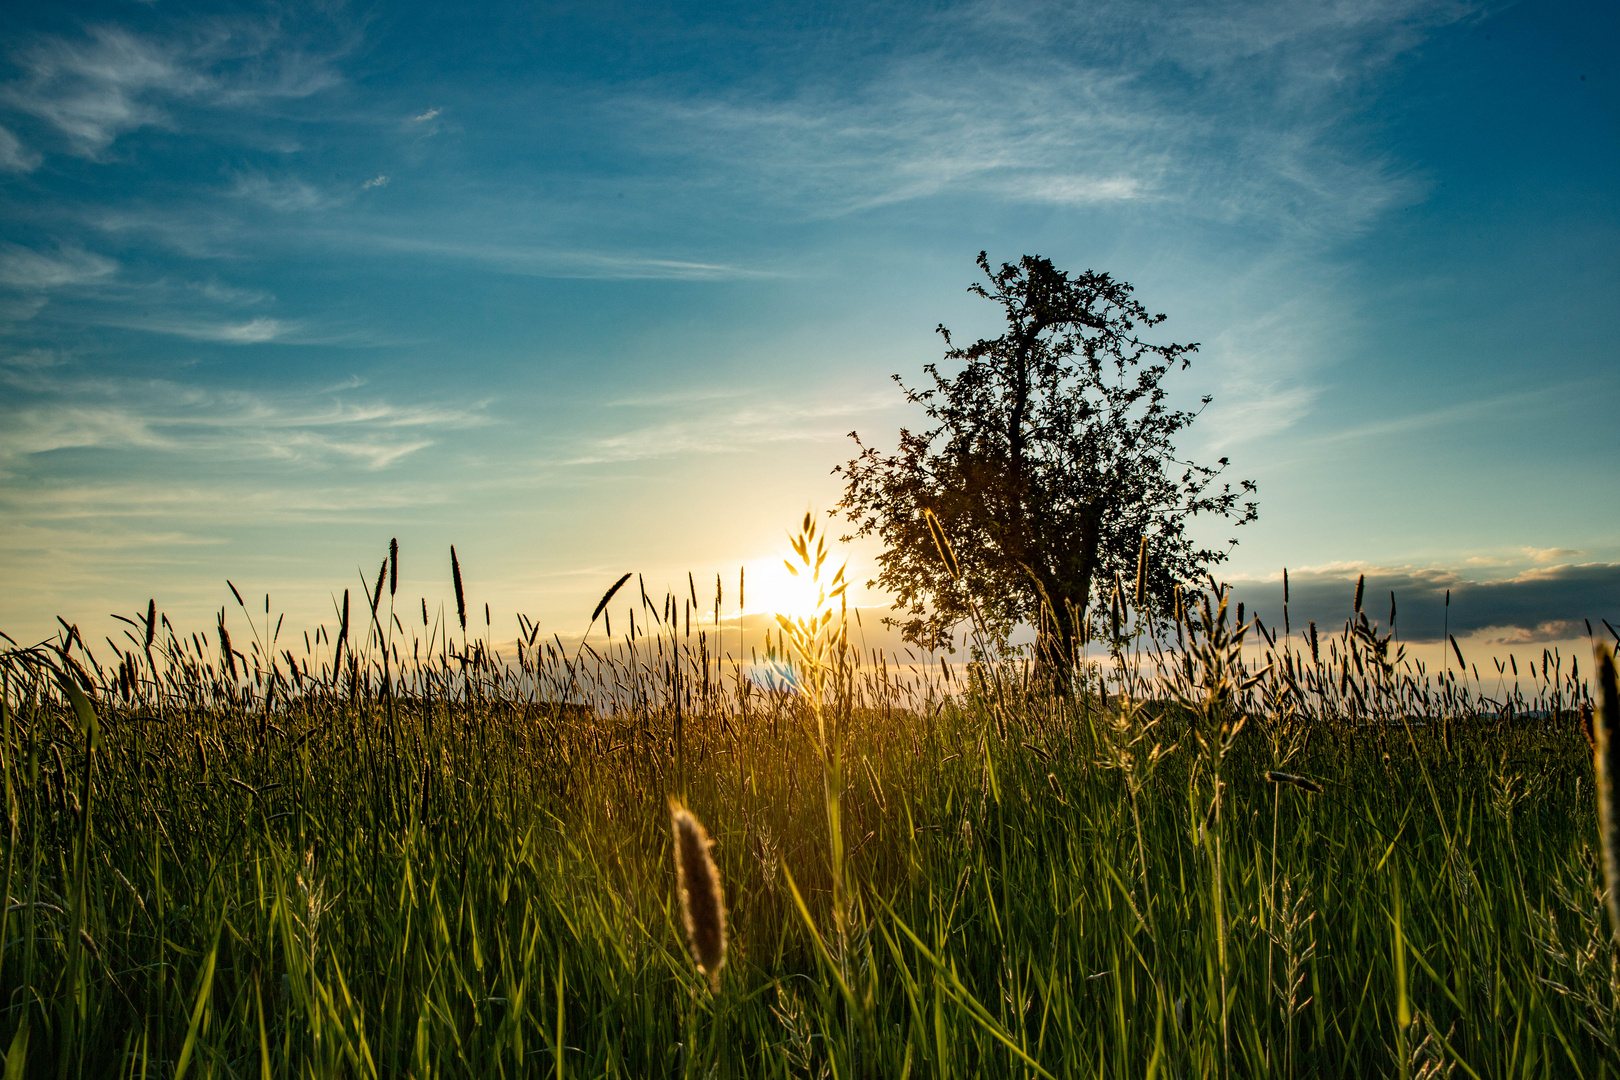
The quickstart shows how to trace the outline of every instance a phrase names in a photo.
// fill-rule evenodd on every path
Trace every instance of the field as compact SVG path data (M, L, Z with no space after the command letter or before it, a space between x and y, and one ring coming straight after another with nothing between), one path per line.
M748 642L707 614L708 596L617 594L618 637L600 619L584 644L567 648L524 621L515 654L428 617L380 579L346 622L290 644L256 603L232 613L235 640L179 632L154 609L136 614L113 655L66 631L51 647L7 650L0 741L5 790L0 1046L12 1076L1395 1077L1616 1076L1620 968L1603 904L1583 674L1569 658L1546 658L1508 690L1460 666L1424 671L1363 611L1334 633L1246 622L1213 586L1165 613L1157 634L1092 643L1072 682L1040 675L1026 663L864 653L848 641L836 600L790 630ZM672 796L706 825L729 919L724 967L700 973L688 949L670 839ZM1115 597L1126 628L1143 616Z

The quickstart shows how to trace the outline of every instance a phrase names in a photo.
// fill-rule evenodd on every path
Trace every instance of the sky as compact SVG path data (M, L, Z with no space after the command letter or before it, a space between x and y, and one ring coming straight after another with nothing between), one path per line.
M1602 617L1620 626L1620 501L1615 490L1620 347L1620 3L1430 1L769 3L185 4L157 1L6 5L0 15L0 629L24 643L52 634L58 614L96 639L153 597L179 627L208 630L235 586L310 627L399 540L402 593L446 604L454 543L474 610L488 602L497 638L522 610L550 632L579 633L603 588L629 569L655 594L751 569L751 611L777 600L788 528L836 502L851 430L884 447L915 417L890 379L940 358L940 322L962 340L998 332L993 306L966 293L980 249L998 262L1030 253L1131 281L1169 339L1201 343L1196 363L1171 384L1179 401L1214 395L1181 449L1258 482L1261 519L1243 529L1224 575L1273 620L1288 566L1296 619L1343 620L1358 575L1376 597L1395 590L1414 641L1452 631L1488 645L1569 644ZM873 549L853 547L852 577L871 575Z

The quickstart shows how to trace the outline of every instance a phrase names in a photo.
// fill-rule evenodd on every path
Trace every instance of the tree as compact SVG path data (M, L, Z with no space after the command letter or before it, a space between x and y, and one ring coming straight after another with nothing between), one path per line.
M988 282L971 284L969 291L1003 306L1007 332L960 349L940 324L954 376L925 365L932 386L916 390L894 375L909 403L923 406L931 426L918 432L902 428L896 453L884 455L852 433L858 456L834 470L847 484L838 508L854 526L853 536L878 536L884 544L874 585L889 590L902 617L888 619L910 642L931 649L950 648L952 629L976 610L988 630L1002 642L1020 621L1042 626L1038 652L1048 663L1071 656L1089 618L1101 628L1090 600L1107 601L1119 580L1133 594L1141 558L1143 591L1159 612L1168 611L1176 584L1190 582L1227 558L1230 550L1198 546L1186 533L1191 519L1203 514L1243 524L1257 517L1253 482L1221 483L1228 458L1209 468L1176 458L1174 440L1212 399L1205 395L1197 412L1170 408L1161 381L1172 368L1187 369L1197 344L1148 344L1137 335L1165 321L1132 298L1133 286L1090 270L1073 278L1037 255L993 271L983 251L977 261ZM926 511L935 515L959 565L951 573L930 531Z

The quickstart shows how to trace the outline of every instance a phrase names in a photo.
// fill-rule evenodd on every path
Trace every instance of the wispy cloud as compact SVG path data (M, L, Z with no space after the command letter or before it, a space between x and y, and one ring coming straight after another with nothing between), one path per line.
M242 485L198 480L132 480L128 482L68 481L48 486L0 489L0 504L16 527L0 534L0 550L28 548L99 548L122 544L217 543L213 529L253 522L344 520L359 514L386 513L453 502L459 493L457 486L406 482L381 482L369 472L364 483ZM148 531L131 523L144 520L153 523Z
M99 154L122 132L143 126L163 123L166 117L158 100L201 93L208 81L202 72L185 63L178 49L138 37L121 28L105 26L90 29L87 40L71 41L59 38L40 40L22 51L18 60L26 75L4 89L4 100L12 107L45 120L65 136L74 152L91 158Z
M1203 219L1261 220L1303 235L1338 235L1355 230L1418 183L1372 151L1360 149L1347 116L1393 58L1419 44L1433 27L1466 16L1469 6L1442 0L1395 0L1369 5L1307 5L1270 1L1207 9L1167 4L976 4L915 18L902 48L862 56L862 67L832 63L823 79L809 78L790 88L746 85L723 94L670 95L667 88L614 102L614 109L643 121L636 130L649 153L708 170L702 182L808 216L843 215L897 202L958 193L1065 207L1151 202Z
M171 319L157 319L122 321L109 320L107 324L196 340L242 345L267 343L285 338L300 328L298 323L260 316L241 322L190 321Z
M61 450L133 450L180 456L187 460L262 460L309 466L349 463L380 471L434 444L440 432L488 423L483 406L452 407L396 404L375 398L364 400L342 390L290 392L279 396L174 383L86 377L58 368L24 362L0 366L0 385L11 389L0 409L0 467L15 473L33 456Z
M660 408L675 405L685 406L694 403L738 398L747 396L748 390L732 387L702 387L657 393L636 395L605 401L604 406L612 408Z
M162 38L142 35L114 25L89 26L82 38L41 37L22 45L13 56L23 75L0 90L0 103L45 122L61 136L69 153L99 159L120 135L146 126L173 127L172 106L185 100L225 108L252 106L267 100L305 97L336 84L337 77L326 57L286 46L277 27L267 23L213 19L195 22L182 34Z
M1202 440L1201 452L1215 455L1226 454L1235 447L1266 439L1290 428L1309 414L1321 391L1312 381L1310 357L1319 351L1319 341L1332 336L1332 324L1339 316L1330 300L1300 281L1293 275L1291 296L1276 305L1245 317L1236 303L1225 309L1225 324L1214 338L1203 343L1196 366L1217 382L1210 389L1214 399L1193 430L1193 440ZM1227 282L1229 293L1266 294L1255 273L1236 285ZM1266 267L1264 273L1275 274L1277 267Z
M1554 406L1583 384L1597 384L1595 378L1513 390L1507 393L1485 396L1378 420L1312 436L1306 440L1329 448L1346 443L1371 443L1416 432L1432 431L1463 424L1477 423L1486 418L1510 412L1522 418L1533 411Z
M434 137L447 130L456 128L458 126L448 123L444 115L444 107L432 107L418 114L409 116L403 123L404 131L418 142Z
M165 276L149 277L125 273L115 260L70 244L46 250L8 244L0 246L0 285L17 290L11 298L0 296L0 322L20 322L34 318L49 300L60 305L57 323L80 327L88 325L123 328L193 340L243 345L285 341L308 344L371 344L370 335L338 330L311 331L305 322L243 312L273 299L267 291L230 285L216 279L188 280Z
M1200 445L1219 452L1274 435L1308 418L1319 420L1310 410L1327 390L1311 378L1310 366L1299 359L1311 350L1320 353L1320 341L1328 335L1324 323L1331 315L1295 312L1300 318L1293 327L1277 326L1277 338L1269 345L1251 337L1248 349L1226 346L1215 353L1221 360L1221 387L1214 403L1194 430L1194 437L1208 440ZM1589 379L1524 388L1340 427L1318 425L1296 432L1292 438L1297 462L1304 453L1325 459L1341 453L1346 445L1391 445L1421 433L1434 433L1510 415L1519 421L1558 407L1582 387L1596 388L1601 380ZM1296 354L1290 348L1296 341L1300 347Z
M966 86L918 61L892 70L852 98L810 87L785 103L746 99L675 103L656 98L625 103L645 116L644 144L655 153L688 159L688 165L713 172L703 182L750 186L749 196L792 207L805 216L836 216L954 191L987 194L1028 202L1080 205L1138 200L1158 195L1160 164L1138 141L1139 133L1102 103L1090 73L1068 71L1049 79L972 73Z
M19 139L7 128L0 126L0 172L31 172L42 162L42 156L23 145Z
M726 263L666 258L650 255L559 248L541 243L526 245L509 241L439 240L428 238L383 234L351 237L353 246L393 251L421 253L476 262L511 273L547 277L622 280L651 279L678 280L725 280L776 277L775 271Z
M58 350L37 348L16 352L0 353L0 367L9 368L16 372L38 372L49 368L58 367L67 362L68 358Z
M11 244L0 246L0 283L27 290L45 290L84 283L108 277L118 269L115 261L73 246L60 247L52 253Z
M832 442L846 437L851 419L895 408L895 396L886 392L853 398L843 397L792 401L755 395L698 395L684 398L680 418L624 427L615 433L587 441L581 453L562 462L567 465L601 464L666 458L679 455L725 453L773 443L808 441ZM665 410L665 400L644 398L611 402L611 406L638 406ZM749 398L746 404L733 404L741 396ZM715 407L701 408L708 401Z
M273 178L260 174L245 174L237 177L230 191L231 196L260 204L281 213L306 213L328 209L340 204L339 198L304 180L297 178Z

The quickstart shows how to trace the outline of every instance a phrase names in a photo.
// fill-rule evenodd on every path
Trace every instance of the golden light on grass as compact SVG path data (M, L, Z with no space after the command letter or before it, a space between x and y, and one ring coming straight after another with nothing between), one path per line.
M1164 595L1183 623L1080 692L1027 678L1024 666L848 647L838 567L805 522L791 537L793 565L827 595L816 610L763 630L764 565L747 567L748 634L737 624L742 578L646 594L633 573L601 580L576 617L592 638L567 649L520 622L516 658L499 658L488 624L462 637L447 572L440 617L398 592L397 654L369 617L378 579L366 570L361 630L343 603L294 650L276 649L276 617L228 619L234 682L217 633L180 634L149 600L97 662L70 624L39 650L0 641L1 981L64 1025L0 1019L0 1057L20 1075L26 1052L94 1077L233 1046L264 1075L326 1074L385 1045L390 1074L469 1076L500 1060L627 1075L900 1074L907 1054L945 1076L997 1072L1010 1052L1031 1075L1088 1053L1133 1075L1257 1059L1282 1078L1322 1060L1436 1080L1455 1059L1497 1060L1517 1031L1562 1032L1544 1073L1599 1074L1615 1053L1609 898L1590 880L1592 760L1601 723L1604 862L1620 868L1620 693L1609 655L1579 672L1556 650L1506 661L1500 685L1415 663L1366 621L1312 636L1266 634L1267 664L1243 658L1218 584ZM1426 991L1415 944L1451 963L1460 986L1487 986L1466 1010ZM284 959L255 1016L252 973L216 954L225 948ZM745 978L725 976L731 931L754 948ZM726 828L727 874L690 806ZM755 681L744 666L757 653L793 678ZM606 638L608 608L634 616L637 634ZM265 873L224 873L245 851L266 853ZM418 933L423 901L451 904L431 933ZM484 971L474 1009L452 971ZM924 534L922 556L951 566L951 547ZM1111 1022L1126 993L1150 1024ZM657 802L668 807L671 852L657 845ZM1188 731L1180 749L1158 746L1162 724ZM389 942L382 964L337 964ZM1510 827L1451 829L1489 811ZM1088 990L1129 955L1135 973ZM1593 746L1568 721L1586 703ZM501 926L516 887L524 922ZM673 926L696 971L668 949ZM1128 570L1109 585L1128 600Z
M1600 644L1595 647L1600 695L1594 726L1595 743L1594 768L1597 785L1598 812L1608 908L1611 922L1611 932L1620 942L1620 697L1614 656L1606 645Z
M707 976L711 990L717 993L720 985L720 972L725 962L727 945L726 912L720 879L710 851L711 843L703 826L693 814L676 800L670 801L677 878L677 888L688 947L699 972Z

